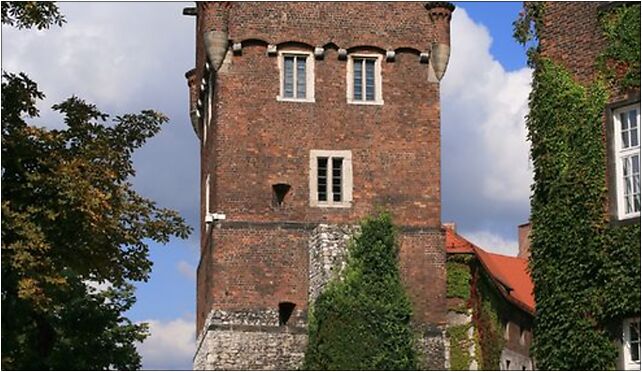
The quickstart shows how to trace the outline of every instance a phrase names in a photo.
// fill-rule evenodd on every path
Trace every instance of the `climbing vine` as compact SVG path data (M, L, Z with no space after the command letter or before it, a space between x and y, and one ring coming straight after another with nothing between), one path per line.
M468 309L467 303L470 297L470 282L471 278L470 269L468 262L470 259L470 255L455 255L457 256L449 257L447 264L447 297L450 299L457 299L454 301L449 301L449 308L448 310L460 313L467 313Z
M468 336L469 331L472 325L469 323L465 324L449 327L447 333L450 343L450 370L468 370L472 359L469 351L470 347L473 342Z
M475 271L473 290L473 319L476 329L476 352L478 363L482 370L494 370L498 369L502 350L505 344L504 331L504 327L501 321L500 313L501 314L511 310L507 308L508 304L502 299L490 279L481 267L478 264Z
M606 41L606 47L602 55L598 58L598 62L600 69L608 80L618 85L621 89L625 90L629 88L640 86L640 61L641 57L640 46L640 7L638 2L638 6L620 6L615 8L610 11L605 11L600 14L600 22Z
M640 73L640 3L633 6L616 7L601 15L601 23L608 45L596 62L601 75L589 87L576 82L567 70L550 59L540 57L537 45L528 59L535 68L527 124L533 162L534 180L531 202L532 238L530 268L535 287L537 310L534 334L533 353L540 369L614 369L617 355L609 325L625 317L639 312L640 284L640 223L616 227L610 225L607 214L606 165L606 151L602 136L604 108L608 100L608 82L622 88L639 87ZM515 24L515 36L522 44L534 39L541 28L546 3L542 3L536 10L526 9L524 15Z

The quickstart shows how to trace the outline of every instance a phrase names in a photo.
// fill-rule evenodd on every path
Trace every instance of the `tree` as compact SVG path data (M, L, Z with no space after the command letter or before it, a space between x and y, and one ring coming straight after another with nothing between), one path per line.
M107 122L108 116L76 96L52 107L64 116L67 129L51 130L30 125L25 121L38 116L36 102L45 96L27 75L2 72L2 369L138 369L142 362L134 346L147 336L147 325L133 323L122 314L135 303L133 282L148 280L152 265L149 256L148 241L166 243L173 235L185 239L191 230L176 212L162 208L137 194L128 180L135 174L131 157L133 152L159 131L167 119L164 115L150 110L115 117L111 123ZM2 23L19 26L45 28L63 19L53 3L33 3L28 6L2 3ZM108 288L99 291L96 286Z
M343 280L334 280L320 295L313 306L309 327L309 342L305 357L304 369L319 370L415 370L418 366L417 355L415 350L413 332L410 324L411 306L400 279L398 264L398 250L395 231L389 214L383 213L376 217L370 217L362 222L360 234L352 241L348 249L348 261L345 270L342 274Z

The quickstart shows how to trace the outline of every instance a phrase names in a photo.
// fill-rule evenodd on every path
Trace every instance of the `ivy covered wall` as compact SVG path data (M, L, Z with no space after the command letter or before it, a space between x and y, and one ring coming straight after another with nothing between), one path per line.
M561 60L549 58L538 42L548 27L559 27L565 23L547 16L548 3L526 3L524 12L515 24L515 36L521 43L531 43L529 62L535 69L527 124L534 174L531 202L531 268L537 306L533 352L540 369L614 369L617 355L612 325L620 322L622 318L640 313L640 221L625 225L614 224L607 215L606 146L604 141L605 107L614 92L639 91L640 77L640 5L613 7L599 14L599 27L604 39L596 41L595 45L607 45L593 62L595 69L588 84L579 82L577 68L571 73ZM560 37L575 37L582 29L569 29ZM576 15L567 13L570 20Z

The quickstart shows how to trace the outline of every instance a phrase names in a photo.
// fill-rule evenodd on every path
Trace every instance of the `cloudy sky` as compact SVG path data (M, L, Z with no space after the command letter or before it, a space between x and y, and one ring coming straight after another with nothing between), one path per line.
M187 88L184 73L194 66L194 18L181 15L182 9L194 3L59 3L68 21L63 27L45 31L16 30L2 26L2 69L9 71L25 71L48 97L40 104L41 116L33 124L51 127L62 127L62 119L48 108L74 94L96 104L104 111L113 115L153 108L168 115L171 122L134 156L137 173L134 183L139 192L166 207L178 210L192 226L197 227L198 207L198 143L189 123ZM516 226L528 220L530 185L532 178L524 124L531 73L526 66L523 48L512 40L512 23L521 8L521 3L458 3L452 21L452 52L449 67L441 86L442 118L442 221L455 221L459 232L488 250L508 254L517 254ZM188 241L173 241L165 246L152 246L151 254L154 265L151 281L138 285L138 302L128 315L134 321L150 322L151 335L140 348L145 369L190 369L194 350L195 268L198 262L198 237L195 233Z

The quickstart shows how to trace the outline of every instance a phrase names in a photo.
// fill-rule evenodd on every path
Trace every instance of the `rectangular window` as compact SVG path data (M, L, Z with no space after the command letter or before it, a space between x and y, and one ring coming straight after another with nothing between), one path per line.
M639 332L640 326L640 322L629 322L629 332L630 338L629 336L630 347L631 361L640 363L640 337Z
M370 105L383 105L381 69L381 64L382 56L375 54L356 54L349 57L347 72L347 99L348 103Z
M641 206L640 179L640 104L633 105L615 110L613 118L614 130L615 153L617 198L617 203L618 215L620 219L635 217L640 216Z
M313 92L314 88L313 75L313 59L310 54L303 52L280 52L279 63L281 71L281 82L280 95L276 97L278 100L295 101L313 101L314 97Z
M365 101L374 102L376 98L375 93L375 65L378 59L374 58L353 58L353 97L354 101Z
M314 207L350 207L352 199L352 176L351 155L351 151L338 151L312 150L310 156L310 205Z

